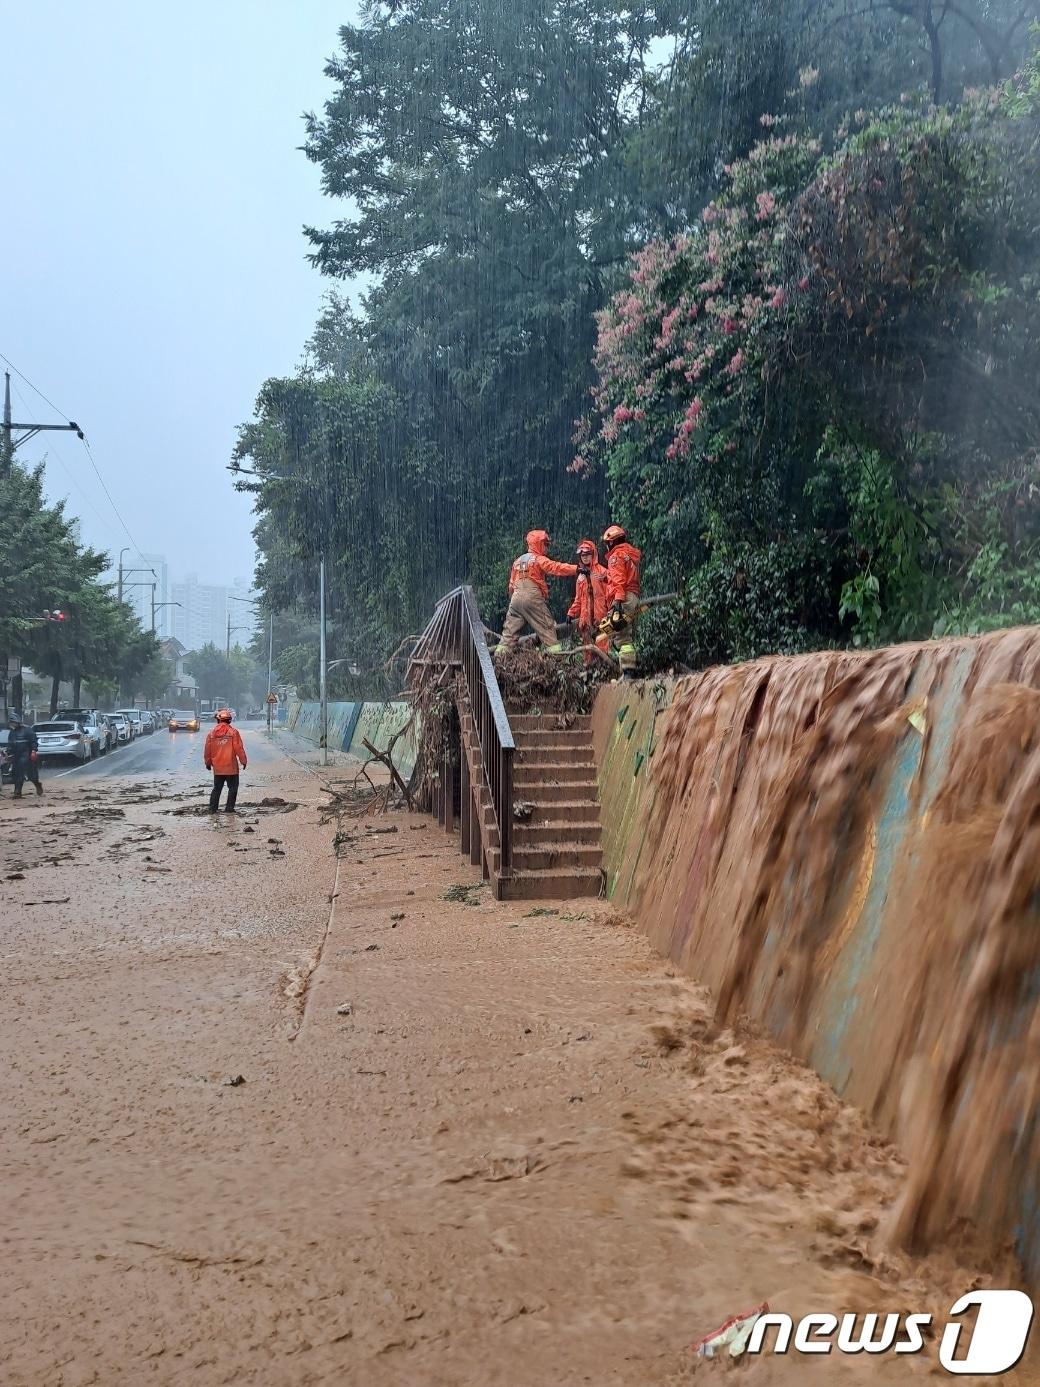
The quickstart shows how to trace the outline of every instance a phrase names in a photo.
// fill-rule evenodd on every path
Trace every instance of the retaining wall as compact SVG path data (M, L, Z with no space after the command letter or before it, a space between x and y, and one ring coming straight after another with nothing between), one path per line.
M896 1232L906 1245L923 1247L942 1238L959 1217L970 1217L996 1250L1012 1239L1032 1284L1040 1284L1040 1135L1036 1099L1040 1014L1040 628L1026 628L969 640L933 642L859 654L830 652L711 670L673 683L615 684L600 692L594 715L609 893L636 916L658 949L712 988L725 1020L748 1014L824 1076L842 1096L864 1109L900 1144L911 1165Z
M393 736L406 725L411 714L411 706L403 701L382 702L329 702L328 707L328 744L330 749L348 752L364 760L369 756L362 743L365 738L379 751L386 751ZM290 702L285 726L316 745L320 740L320 702ZM406 780L410 777L415 763L417 747L414 735L400 737L395 746L393 757L394 765Z

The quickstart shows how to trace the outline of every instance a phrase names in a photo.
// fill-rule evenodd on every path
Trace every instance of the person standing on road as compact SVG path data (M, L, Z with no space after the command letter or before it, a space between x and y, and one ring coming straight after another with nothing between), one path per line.
M204 751L205 767L213 772L214 780L209 802L209 811L214 814L218 811L222 788L227 785L226 808L228 812L235 812L239 781L239 770L247 767L247 758L241 735L232 725L233 714L228 708L222 708L216 714L216 725L207 735Z
M34 728L25 725L20 714L12 713L9 718L10 733L7 746L12 763L12 776L14 787L14 798L21 798L23 784L28 779L34 786L38 796L43 795L43 788L39 778L38 761L38 739Z

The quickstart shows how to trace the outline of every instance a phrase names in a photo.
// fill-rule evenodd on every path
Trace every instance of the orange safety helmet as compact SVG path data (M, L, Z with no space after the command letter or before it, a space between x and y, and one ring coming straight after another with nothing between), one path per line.
M608 549L627 538L626 532L620 525L610 525L604 533L603 540Z
M233 719L233 715L230 709L226 708L222 708L215 713L215 720L219 722L231 723Z
M576 547L576 553L579 557L583 554L589 554L594 560L598 560L598 550L595 542L590 539L582 539Z

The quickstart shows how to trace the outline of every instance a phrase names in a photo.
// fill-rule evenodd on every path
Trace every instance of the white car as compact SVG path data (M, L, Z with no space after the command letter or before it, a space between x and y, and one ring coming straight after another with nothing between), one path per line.
M41 760L58 757L71 757L82 762L93 759L93 742L80 723L70 720L54 720L36 725L35 729L38 741L38 755Z
M128 744L133 740L133 727L130 721L120 712L107 715L117 739L117 745Z
M135 738L143 734L144 729L141 718L141 710L136 708L125 709L116 710L117 714L123 716L130 725L132 734Z
M151 735L156 729L157 724L154 714L149 710L142 710L140 714L140 719L142 732L147 735Z

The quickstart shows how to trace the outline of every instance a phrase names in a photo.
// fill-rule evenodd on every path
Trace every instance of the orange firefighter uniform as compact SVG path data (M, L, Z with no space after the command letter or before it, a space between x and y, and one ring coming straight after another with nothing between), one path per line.
M516 559L512 566L508 587L510 602L498 651L514 646L525 626L533 630L542 646L551 650L559 650L555 620L548 606L548 577L573 577L577 571L577 565L554 561L548 557L549 536L545 530L531 530L526 537L527 551Z
M221 791L227 786L227 810L234 812L239 784L239 769L247 766L247 758L241 734L231 724L232 715L229 710L221 709L217 714L217 723L207 736L204 748L204 759L206 767L213 772L214 782L209 804L210 812L216 812L219 805Z
M607 594L608 571L600 562L598 549L594 541L584 538L577 547L578 564L576 578L575 597L566 615L575 625L581 644L587 646L595 643L606 653L610 639L598 630L609 609ZM591 651L585 650L585 663L591 662L593 655Z
M616 654L622 674L633 674L636 668L637 656L634 635L639 608L641 551L628 542L626 533L622 527L612 524L604 533L603 540L607 550L607 599L610 609L602 628L609 640L610 648Z

